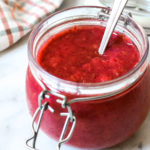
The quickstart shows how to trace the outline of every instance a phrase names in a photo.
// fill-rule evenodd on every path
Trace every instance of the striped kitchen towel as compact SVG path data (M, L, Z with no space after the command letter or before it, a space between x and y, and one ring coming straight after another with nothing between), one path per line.
M36 24L44 17L48 15L55 10L60 6L63 0L0 0L0 51L1 51L7 48L16 42L30 31L33 27Z

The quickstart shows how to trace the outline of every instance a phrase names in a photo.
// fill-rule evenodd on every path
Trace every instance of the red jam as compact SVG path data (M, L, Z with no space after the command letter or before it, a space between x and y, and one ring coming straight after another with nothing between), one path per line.
M38 57L38 61L41 66L47 71L53 75L65 80L74 81L74 82L91 83L102 82L115 79L125 74L135 67L135 66L139 61L140 58L138 50L131 40L126 36L118 32L113 34L104 55L101 56L98 52L98 50L105 28L98 26L75 26L56 35L43 45L39 53ZM130 57L130 62L129 60Z
M139 61L140 57L137 48L129 38L121 33L115 32L112 36L103 57L98 54L98 48L104 31L104 27L94 26L76 26L55 35L42 45L37 58L37 62L49 73L62 79L76 82L91 83L108 81L119 77L125 74L134 68ZM150 100L149 90L150 86L149 77L149 67L147 69L141 78L133 85L128 89L121 93L111 97L95 101L81 102L71 104L71 107L77 119L76 127L72 137L67 143L76 147L88 149L89 148L95 149L107 147L120 143L129 137L138 129L148 113L150 106ZM47 100L55 110L55 113L53 114L47 110L42 121L42 127L43 131L53 138L58 140L60 136L65 120L65 117L60 117L60 112L64 112L64 109L56 102L57 96L51 96L51 98ZM33 115L38 106L38 96L42 89L36 81L29 68L27 74L26 87L28 103L31 114ZM75 94L71 97L76 98Z

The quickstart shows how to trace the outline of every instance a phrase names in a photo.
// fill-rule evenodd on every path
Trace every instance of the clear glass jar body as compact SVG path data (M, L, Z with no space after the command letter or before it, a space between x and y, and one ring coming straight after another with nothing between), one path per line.
M66 96L70 102L73 98L82 97L100 96L98 100L81 101L72 103L71 107L77 119L77 123L72 138L67 143L76 147L90 149L95 149L113 146L123 141L132 135L140 126L144 120L150 108L150 96L149 92L150 84L149 80L150 70L148 66L148 57L149 49L148 40L143 30L130 18L126 16L121 17L116 30L129 36L138 48L141 58L139 64L131 71L127 74L115 80L108 82L94 84L79 84L72 82L63 80L53 76L42 69L36 61L36 59L40 46L52 36L63 30L75 25L98 25L105 26L109 16L108 11L110 9L99 7L78 7L76 8L68 9L64 11L57 13L49 17L36 27L30 36L28 48L29 66L27 71L26 84L27 102L32 116L38 106L38 96L43 89L42 88L37 81L38 78L49 90L57 92ZM43 131L51 137L57 140L59 139L64 123L65 119L59 115L60 113L68 110L62 108L60 104L56 102L58 97L51 95L50 99L47 99L55 111L54 115L47 110L44 116L41 127Z

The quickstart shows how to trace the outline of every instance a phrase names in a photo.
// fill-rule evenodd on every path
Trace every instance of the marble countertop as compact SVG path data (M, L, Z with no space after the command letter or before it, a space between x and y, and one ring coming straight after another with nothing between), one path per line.
M22 39L14 45L8 49L3 52L0 52L0 150L28 150L25 146L25 140L30 137L32 132L31 129L31 118L28 111L26 102L25 91L25 77L27 65L27 45L28 35ZM110 150L150 150L150 113L147 118L136 134L126 141L112 148L107 149ZM48 138L44 133L40 132L40 136L39 137L40 141L37 146L42 150L54 150L56 146L56 142ZM66 8L72 6L88 4L87 2L92 2L89 0L65 0L63 4L60 9ZM93 5L97 5L99 1L93 0ZM65 146L61 149L70 150L70 147Z

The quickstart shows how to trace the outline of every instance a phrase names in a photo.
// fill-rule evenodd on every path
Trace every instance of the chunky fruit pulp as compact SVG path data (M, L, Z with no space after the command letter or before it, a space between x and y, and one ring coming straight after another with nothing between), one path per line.
M37 59L38 63L47 71L53 75L58 77L62 79L76 82L89 83L102 82L112 80L125 74L135 67L135 65L139 62L140 56L137 48L130 39L126 36L116 31L112 36L107 48L103 55L98 54L98 50L105 28L100 26L76 26L59 33L54 36L42 46L39 52ZM130 57L130 62L129 60Z
M108 147L112 146L121 142L131 136L139 127L144 120L149 110L150 106L150 96L149 92L150 82L149 83L150 70L148 67L145 72L141 78L133 85L127 90L121 93L111 97L99 100L93 101L73 103L71 107L77 119L76 127L72 137L69 141L68 144L81 148L89 148L94 149ZM98 58L97 54L93 54L91 60L85 56L81 55L81 59L86 59L87 61L83 63L75 61L81 65L75 66L76 70L69 70L72 66L73 62L73 59L80 57L80 53L78 53L78 49L82 53L81 49L85 49L87 43L87 49L94 46L89 42L82 45L80 36L71 43L75 43L80 47L76 50L78 54L75 56L73 52L69 53L69 51L62 50L65 54L58 56L67 59L59 65L59 62L55 54L56 49L57 45L60 50L62 47L66 48L67 42L63 45L59 45L60 43L55 43L55 39L60 42L64 42L63 34L69 33L67 30L55 36L43 45L37 59L39 64L47 71L56 76L68 80L78 82L101 82L111 80L120 76L131 70L139 61L139 55L137 50L135 46L130 39L123 35L119 33L115 33L110 42L105 53L107 62L102 60L106 58ZM41 127L45 133L46 133L51 137L58 140L60 136L64 123L66 118L60 116L60 112L68 111L62 108L61 105L56 102L57 97L52 95L50 99L46 99L55 110L54 114L50 113L48 110L45 112ZM42 89L36 81L30 69L28 67L26 82L26 86L27 98L30 112L33 115L38 106L38 96ZM95 75L90 80L89 75L84 74L81 78L76 75L72 79L72 75L77 71L80 73L86 68L87 68L87 72L92 73L94 70L98 71L95 73L101 73L95 68L102 64L106 63L111 66L115 70L109 72L105 71L106 69L101 70L104 76L100 77ZM133 53L127 50L127 64L121 61L125 61L125 57L123 55L126 51L123 50L128 46ZM49 54L49 47L51 42L55 44L52 54ZM121 45L120 48L122 50L122 54L119 55L118 48L120 42L121 44L123 39L125 46ZM99 63L93 67L93 59L97 58ZM75 28L68 31L76 32L83 29L83 27L77 30ZM74 98L78 95L69 95L66 93L62 93L69 97ZM85 64L92 65L92 71L88 67L84 67ZM85 28L89 31L88 28L94 29L96 28L101 29L98 27L93 26ZM65 72L65 68L61 68L64 66L67 67L68 72ZM56 71L49 69L49 64L51 69L54 67ZM97 36L97 32L95 31L93 35ZM86 34L87 38L92 34ZM116 43L116 50L115 49L111 51L115 46ZM95 36L92 42L96 41ZM61 41L58 40L62 35ZM57 72L58 67L61 71ZM68 55L68 57L64 57L63 55ZM48 59L44 60L46 55ZM66 41L70 41L66 37ZM68 58L74 57L71 59ZM47 60L49 59L49 63ZM69 69L69 65L71 66Z

